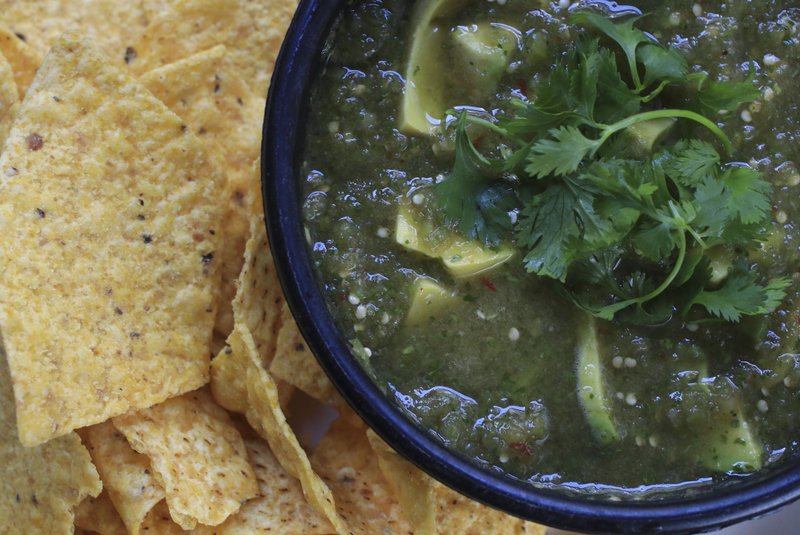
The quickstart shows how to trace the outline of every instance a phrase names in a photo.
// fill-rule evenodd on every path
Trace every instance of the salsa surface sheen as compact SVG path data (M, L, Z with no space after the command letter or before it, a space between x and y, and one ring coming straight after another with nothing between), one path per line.
M400 205L424 219L440 221L431 186L452 167L452 135L418 136L402 134L398 124L415 2L400 0L352 1L331 35L325 63L312 88L303 163L304 211L310 246L330 309L374 380L415 420L455 450L531 483L595 490L634 489L647 493L696 488L749 471L747 466L721 473L698 461L698 451L721 437L703 436L706 423L724 413L737 413L731 425L748 422L767 465L794 453L800 433L800 362L795 358L800 334L796 275L779 310L767 318L745 319L741 324L672 322L654 329L597 322L603 379L622 438L606 445L597 440L576 395L576 349L583 315L560 294L552 281L527 274L518 258L472 278L456 279L438 261L406 249L393 238ZM767 276L793 276L800 266L798 143L800 99L792 84L800 74L800 48L797 33L800 10L787 1L731 1L693 6L685 2L632 2L632 6L647 14L641 27L662 42L680 48L693 69L706 71L714 78L744 77L752 68L763 97L736 112L716 119L734 142L734 157L757 168L773 186L773 219L770 240L750 257ZM523 38L494 95L480 102L461 102L502 114L546 72L580 31L566 23L567 7L554 2L468 0L452 17L452 27L486 21L512 24ZM412 287L422 277L454 290L457 299L441 314L410 326L407 319ZM701 394L685 385L701 370L708 386ZM457 88L460 73L445 64L441 67Z

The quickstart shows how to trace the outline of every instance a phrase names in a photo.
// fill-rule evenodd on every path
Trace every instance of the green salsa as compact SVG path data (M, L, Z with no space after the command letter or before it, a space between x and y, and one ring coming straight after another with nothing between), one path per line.
M800 198L799 97L792 84L800 75L800 10L787 1L676 2L580 3L519 0L376 0L351 2L332 31L310 98L303 164L304 215L309 244L330 309L368 373L412 419L450 447L481 463L536 485L601 493L649 496L732 481L795 454L800 436ZM638 181L630 194L579 181L601 167L613 179L628 174ZM570 113L542 104L547 99L568 102L552 90L565 70L586 69L560 92L581 96ZM621 82L639 92L635 108L610 100ZM463 194L470 177L485 181L471 203L454 205L452 195ZM509 120L516 117L545 124L539 131ZM669 197L660 207L647 208L658 195ZM566 203L557 227L552 216ZM569 150L558 144L569 134Z

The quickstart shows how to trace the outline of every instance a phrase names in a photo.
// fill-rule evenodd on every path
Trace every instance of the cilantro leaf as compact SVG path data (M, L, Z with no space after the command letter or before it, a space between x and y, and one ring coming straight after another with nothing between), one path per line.
M741 262L736 262L733 272L719 289L711 291L703 290L693 299L692 304L701 305L713 315L731 322L738 322L743 315L757 315L769 313L777 307L785 296L785 289L791 282L787 279L776 279L769 282L767 286L762 286L756 283L757 274Z
M731 211L737 215L743 224L747 224L763 222L768 215L771 207L769 196L771 189L770 184L761 178L761 174L757 171L748 166L736 166L727 168L721 179L730 195L728 202Z
M567 251L566 244L570 239L578 235L579 231L575 218L574 211L576 200L572 191L565 184L553 184L542 193L536 196L522 209L516 230L518 244L529 249L524 259L526 269L530 272L564 281L566 276L567 266L572 259Z
M435 186L437 198L446 218L450 222L456 222L460 231L471 239L476 239L490 245L496 245L513 225L509 213L515 206L513 194L492 184L485 176L485 171L491 167L491 163L479 153L470 140L466 128L466 113L462 113L458 119L456 134L455 161L453 168L444 180Z
M589 24L619 44L627 58L633 80L637 88L641 86L639 74L636 65L636 50L639 44L654 42L646 34L634 26L639 17L631 18L622 22L616 22L596 13L583 11L574 13L571 18L571 23L584 24Z
M702 84L696 95L697 106L701 112L713 116L723 111L734 112L742 105L756 100L760 95L759 89L752 84L752 77L745 82L725 81L711 81Z
M531 148L526 171L533 176L544 177L554 174L562 176L575 171L586 157L592 154L599 148L600 144L597 140L592 140L585 137L577 127L571 126L565 126L549 131L550 139L542 139L535 143Z
M720 155L710 143L695 139L690 140L681 140L663 154L661 163L667 175L681 185L688 187L694 186L700 183L707 177L715 175L720 161Z
M666 48L657 43L651 43L640 46L636 51L636 58L645 66L645 75L642 84L644 88L660 80L680 80L685 77L688 72L688 64L685 58L678 50L671 48Z

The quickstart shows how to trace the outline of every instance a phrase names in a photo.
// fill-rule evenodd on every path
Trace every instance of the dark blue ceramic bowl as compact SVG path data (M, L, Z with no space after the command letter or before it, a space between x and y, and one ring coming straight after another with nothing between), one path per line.
M327 308L312 264L303 229L299 183L299 162L304 136L309 88L322 61L322 49L329 30L347 0L302 0L284 44L274 72L267 106L262 154L263 168L263 188L270 241L288 303L310 348L346 400L380 436L417 466L445 484L476 500L524 518L562 529L598 533L678 533L708 531L768 513L800 497L800 461L786 462L761 474L743 479L741 483L690 497L677 497L639 503L598 501L576 495L538 489L528 484L482 468L444 446L410 421L374 384L351 355L349 348Z

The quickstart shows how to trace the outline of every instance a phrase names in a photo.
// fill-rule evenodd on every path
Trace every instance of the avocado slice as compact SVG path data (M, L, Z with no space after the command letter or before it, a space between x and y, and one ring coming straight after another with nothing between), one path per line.
M468 82L462 88L469 87L465 103L476 102L482 97L494 91L511 60L513 53L517 46L517 38L515 34L503 26L499 26L488 23L479 23L474 25L458 27L453 35L454 53L451 57L458 70Z
M728 418L714 420L706 430L695 438L695 454L702 465L719 472L727 472L748 473L760 469L763 463L762 445L741 412L741 402Z
M440 258L453 277L464 278L491 270L506 262L514 256L515 251L511 246L504 244L495 249L489 248L474 240L467 240L444 228L437 228L430 222L416 216L408 206L401 206L396 219L395 232L395 241L406 248L433 258Z
M450 246L443 250L440 255L445 266L455 278L465 278L489 271L503 264L513 257L515 253L514 249L507 245L501 245L498 249L494 250L484 246L478 242L473 240L454 239Z
M704 466L715 471L722 472L748 473L759 469L763 464L763 451L761 443L743 413L743 401L737 396L733 403L733 407L713 412L700 429L691 428L691 449L697 461ZM695 386L704 390L713 396L712 386L717 380L730 382L729 378L721 377L708 378L706 370L701 370L701 378Z
M400 111L400 130L407 134L428 135L432 127L441 121L449 107L459 104L478 104L478 100L494 91L518 44L518 37L513 31L502 26L482 23L452 29L440 26L442 19L463 6L465 0L420 0L417 5L411 19L413 28L412 43L406 70L406 84Z
M405 320L405 325L411 327L423 324L440 315L444 311L450 308L457 303L458 299L454 292L448 290L439 284L429 279L419 278L412 284L411 291L411 304L408 310Z
M446 110L443 78L440 56L447 32L437 26L437 20L462 6L464 0L422 0L417 3L411 19L411 25L414 29L411 40L411 48L406 73L406 85L402 101L400 117L400 131L411 134L428 134L432 125L429 117L440 119Z
M643 157L647 157L653 154L659 144L676 123L675 118L660 118L641 122L630 126L625 129L625 133L630 144L630 149L635 156Z
M620 440L621 436L613 419L611 411L611 404L606 392L605 376L600 358L596 327L594 318L587 316L578 329L577 362L578 400L597 440L603 444Z

